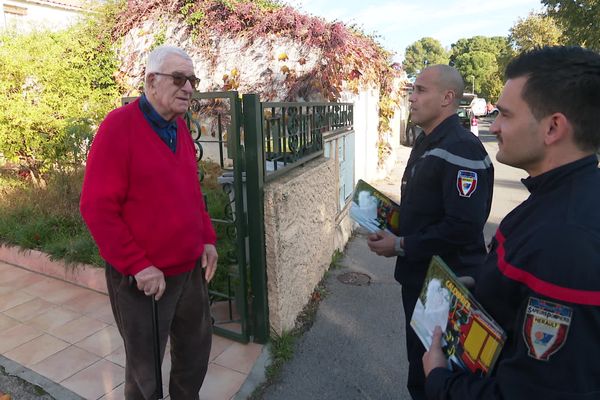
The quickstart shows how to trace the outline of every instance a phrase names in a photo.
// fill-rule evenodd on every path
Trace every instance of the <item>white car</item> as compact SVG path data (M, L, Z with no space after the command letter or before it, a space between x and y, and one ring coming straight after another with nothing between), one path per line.
M475 97L471 102L470 106L472 114L476 116L477 117L486 116L487 114L487 103L485 99L481 98Z

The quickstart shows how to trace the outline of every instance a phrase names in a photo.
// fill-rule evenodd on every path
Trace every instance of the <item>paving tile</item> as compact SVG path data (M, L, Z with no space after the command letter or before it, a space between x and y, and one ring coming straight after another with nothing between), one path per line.
M234 343L232 340L215 335L213 335L212 338L211 352L210 354L209 361L212 361L220 355L230 346Z
M246 375L229 369L216 364L211 363L201 389L200 392L200 398L203 400L230 400L239 390L246 378Z
M27 302L33 299L35 297L18 289L13 291L9 291L4 293L0 295L0 311L4 311L6 310Z
M63 289L66 284L59 280L47 277L44 277L41 281L23 288L21 289L27 293L37 297L44 298L50 294Z
M166 385L167 391L166 389L165 393L168 393L168 385L170 377L171 363L170 351L166 351L164 356L163 358L163 362L161 366L161 369L163 385Z
M122 340L116 328L108 296L39 274L32 273L0 262L0 353L32 369L38 373L64 386L87 399L124 400L123 390L125 355ZM263 346L253 344L243 345L221 337L213 335L209 369L200 394L203 400L229 400L237 393L260 352ZM171 362L168 345L162 365L163 384L165 399L169 399L168 387Z
M106 357L123 345L123 341L117 329L112 326L107 326L94 334L76 343L77 346L83 349L93 353L101 357Z
M75 346L70 346L62 350L31 366L32 370L55 382L60 382L95 363L101 359L99 357Z
M240 318L237 308L234 301L231 302L231 310L230 307L229 301L218 301L211 304L210 310L212 317L216 320L215 324L221 325L219 324L227 323L233 321L238 321Z
M48 293L45 299L49 301L60 305L85 294L90 290L71 284L64 282L65 286L62 290Z
M10 286L16 289L22 289L24 288L40 282L48 278L43 275L28 271L26 273L18 278L17 280L13 280L9 282Z
M22 322L26 321L35 317L47 311L55 306L54 304L39 298L34 298L27 302L14 307L4 311L4 314Z
M85 293L87 289L82 288L67 282L56 279L47 278L37 283L28 286L22 289L26 292L37 296L47 301L57 304L61 304Z
M125 400L124 389L124 384L121 384L112 391L104 396L99 399L101 400Z
M125 372L123 368L106 360L101 360L70 377L62 381L61 385L78 394L86 399L94 400L98 399L107 394L113 392L113 390L124 382Z
M26 277L32 273L26 270L16 267L10 268L5 266L0 272L0 282L3 282L4 285L11 285L15 282L17 282L21 279Z
M79 317L80 315L74 312L55 306L56 307L47 310L42 314L35 317L27 321L27 323L41 330L48 332L61 326Z
M33 327L19 323L11 328L0 331L0 353L3 354L25 343L42 335L44 333Z
M19 321L16 320L7 316L2 313L0 313L0 332L7 330L19 324Z
M216 326L223 329L227 331L231 331L235 333L241 334L242 330L241 323L237 322L224 322L220 323L216 322L215 325Z
M213 362L227 368L229 368L247 375L249 373L262 350L262 345L251 343L248 344L234 343L226 349L223 353L216 358Z
M88 316L102 321L110 325L116 325L112 311L109 300L103 304L99 304L96 309L86 314Z
M91 290L85 290L83 293L71 299L62 303L62 307L82 314L88 314L98 310L106 308L106 305L110 303L108 296L100 293L95 292Z
M3 354L7 357L27 367L29 367L64 349L69 346L69 344L48 334L44 334L15 348Z
M1 283L0 284L0 296L16 290L13 286L8 285L3 282Z
M79 316L81 317L72 320L62 325L49 329L49 333L72 344L76 343L94 334L107 326L107 324L101 321L84 316Z
M124 346L121 346L107 356L105 358L110 361L122 367L125 367L126 357Z

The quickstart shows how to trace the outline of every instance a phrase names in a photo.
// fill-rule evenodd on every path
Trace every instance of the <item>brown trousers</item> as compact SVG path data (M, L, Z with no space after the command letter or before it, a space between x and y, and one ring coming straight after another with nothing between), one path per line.
M207 371L212 339L212 329L207 284L204 277L204 271L198 263L192 271L183 274L166 278L166 290L158 303L160 349L161 365L163 359L167 341L170 337L171 367L169 389L170 398L174 400L198 400L200 389ZM107 285L112 308L116 323L124 342L126 355L125 382L125 399L130 400L155 400L156 388L153 345L152 314L151 298L137 289L135 283L131 284L128 276L123 275L107 263L106 270Z

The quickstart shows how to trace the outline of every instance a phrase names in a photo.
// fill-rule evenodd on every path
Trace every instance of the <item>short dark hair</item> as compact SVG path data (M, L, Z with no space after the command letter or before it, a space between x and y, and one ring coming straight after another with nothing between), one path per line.
M600 146L600 54L580 47L553 46L535 49L521 54L511 61L506 69L505 76L507 80L522 77L527 78L521 95L535 117L539 120L553 113L558 112L564 114L574 128L574 140L581 149L597 151Z

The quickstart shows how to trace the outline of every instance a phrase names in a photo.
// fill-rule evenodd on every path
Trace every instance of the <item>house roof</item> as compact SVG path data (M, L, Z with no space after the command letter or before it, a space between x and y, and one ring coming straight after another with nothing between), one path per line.
M79 10L83 10L87 8L84 0L25 0L25 2L34 3L42 5L47 5L60 8Z

